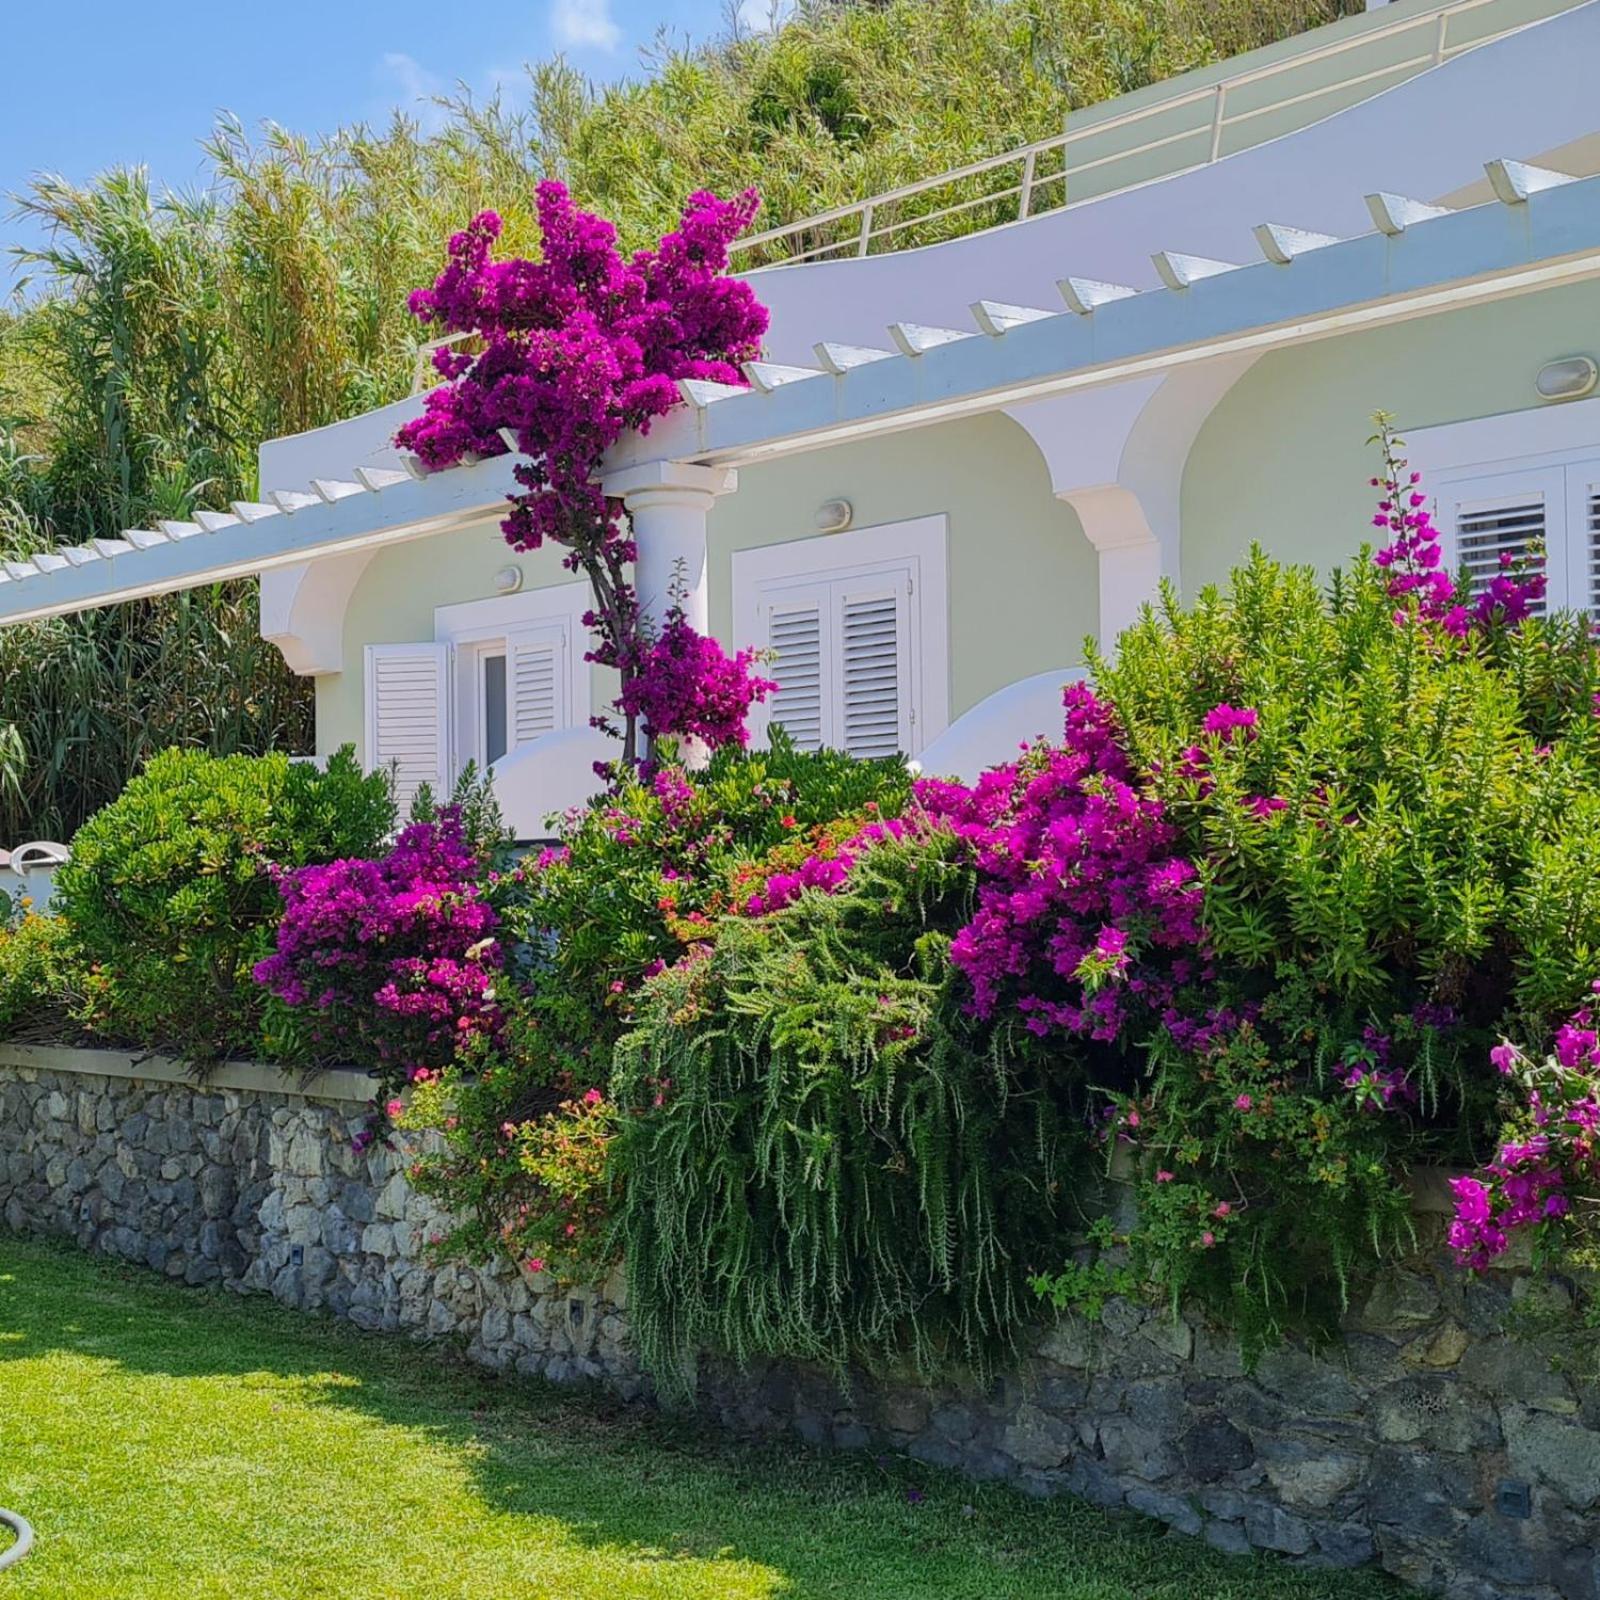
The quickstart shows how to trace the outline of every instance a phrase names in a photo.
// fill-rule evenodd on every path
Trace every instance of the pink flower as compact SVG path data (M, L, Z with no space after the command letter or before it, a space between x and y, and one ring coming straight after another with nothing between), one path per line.
M1234 1109L1243 1112L1249 1112L1253 1106L1253 1099L1248 1093L1241 1093L1236 1096L1233 1103Z
M1158 1169L1155 1175L1155 1181L1158 1183L1168 1183L1174 1180L1174 1173L1169 1170L1163 1169Z
M1220 703L1207 713L1202 723L1203 732L1219 736L1225 742L1231 742L1236 733L1242 733L1247 738L1255 738L1259 716L1255 708L1236 708L1226 703Z

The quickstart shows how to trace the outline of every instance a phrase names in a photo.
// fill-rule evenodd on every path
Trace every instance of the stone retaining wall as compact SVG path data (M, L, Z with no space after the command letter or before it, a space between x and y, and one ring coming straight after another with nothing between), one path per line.
M1012 1479L1033 1493L1069 1492L1146 1514L1228 1551L1272 1549L1295 1561L1349 1566L1375 1560L1414 1584L1466 1600L1600 1600L1600 1391L1574 1382L1505 1330L1514 1298L1562 1295L1562 1285L1501 1274L1469 1281L1435 1251L1381 1283L1350 1317L1343 1345L1320 1356L1287 1346L1247 1371L1232 1341L1203 1326L1114 1300L1094 1322L1070 1317L1043 1331L1024 1364L982 1394L856 1379L847 1397L825 1376L775 1362L739 1373L708 1363L700 1377L701 1408L741 1433L793 1432L822 1444L895 1450L978 1477ZM648 1392L630 1341L620 1277L593 1291L562 1290L542 1276L429 1264L427 1245L443 1218L404 1182L405 1154L354 1144L373 1086L355 1073L299 1084L265 1068L229 1067L199 1088L170 1065L111 1053L0 1049L0 1221L15 1231L61 1234L192 1284L217 1283L345 1317L363 1328L457 1338L476 1362L565 1381L597 1379L630 1398ZM1420 1218L1436 1240L1439 1216Z

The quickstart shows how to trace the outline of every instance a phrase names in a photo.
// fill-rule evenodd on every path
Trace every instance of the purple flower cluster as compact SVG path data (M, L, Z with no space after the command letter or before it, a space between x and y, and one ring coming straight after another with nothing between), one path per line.
M689 624L680 607L674 607L662 632L643 651L634 674L623 690L618 704L626 715L637 717L652 740L668 737L693 737L712 747L748 743L747 715L752 704L764 700L778 685L754 672L756 653L743 649L730 658L715 639L700 634Z
M653 249L622 257L610 222L576 208L562 184L546 180L536 189L542 258L491 259L502 222L486 211L450 240L448 264L432 286L411 295L412 312L441 331L476 334L484 345L476 357L441 348L434 363L447 382L427 395L423 415L399 429L396 441L434 468L505 451L502 430L512 433L524 458L514 470L520 490L502 527L511 546L535 550L549 540L564 548L569 569L586 573L595 594L593 660L619 668L626 687L640 669L649 646L626 569L636 552L619 503L607 499L597 476L602 456L629 428L644 431L678 402L677 380L684 378L743 384L739 362L758 356L768 316L746 283L726 277L728 246L752 219L759 201L752 190L729 202L702 191L690 197L679 226ZM726 699L728 672L709 662L722 675L712 692ZM623 709L630 727L624 758L632 760L633 712ZM709 725L726 726L725 705Z
M1384 453L1384 473L1370 482L1382 492L1372 524L1390 533L1390 542L1373 553L1373 563L1390 574L1387 591L1396 599L1415 598L1418 616L1457 636L1465 636L1473 625L1483 628L1495 624L1514 626L1526 619L1547 591L1541 553L1537 553L1529 571L1521 571L1509 552L1501 553L1498 571L1475 600L1459 595L1454 581L1444 569L1440 537L1420 486L1420 477L1396 451L1401 442L1383 422L1378 437ZM1404 622L1407 613L1398 611L1394 620Z
M1556 1032L1553 1054L1537 1064L1507 1041L1490 1052L1497 1070L1521 1091L1525 1100L1510 1137L1501 1144L1495 1159L1477 1175L1458 1178L1451 1184L1457 1201L1449 1242L1464 1265L1484 1268L1508 1248L1513 1230L1564 1217L1571 1208L1570 1188L1600 1184L1600 1035L1593 1003L1582 1008Z
M287 1006L311 1011L310 1034L320 1045L346 1050L395 1076L415 1078L448 1065L463 1038L496 1028L495 978L501 957L494 936L499 919L478 885L482 866L464 840L460 816L447 809L436 823L413 824L403 831L387 854L375 860L345 859L280 874L283 914L277 930L276 952L255 967L254 977Z
M1392 1039L1369 1025L1364 1031L1361 1045L1347 1054L1338 1080L1347 1088L1353 1091L1357 1104L1363 1108L1384 1111L1390 1110L1399 1102L1415 1101L1416 1095L1408 1076L1401 1068L1391 1065Z
M863 852L886 839L907 837L919 827L941 827L965 843L978 870L976 913L951 942L951 960L971 981L973 1010L985 1019L1011 1004L1037 1035L1059 1030L1101 1041L1116 1040L1135 1017L1157 1016L1181 1042L1201 1049L1239 1020L1223 1009L1199 1024L1181 1015L1174 1002L1181 985L1210 974L1201 961L1201 890L1194 867L1171 850L1176 835L1157 801L1139 791L1111 708L1082 683L1064 690L1065 728L1062 743L1030 746L1018 762L987 770L972 786L940 779L921 779L914 788L919 810L909 819L872 822L841 843L823 844L796 867L772 874L740 907L748 915L781 909L809 888L838 891Z
M1259 713L1253 708L1238 708L1226 703L1220 703L1207 713L1202 722L1202 732L1217 736L1225 742L1232 742L1236 734L1241 735L1245 740L1254 739L1258 732Z
M1084 684L1070 684L1064 692L1065 728L1060 746L1036 746L1013 768L986 774L975 788L923 784L918 798L972 844L980 873L976 912L951 945L951 959L970 979L977 1014L991 1017L1003 1003L1014 1006L1038 1035L1058 1030L1102 1041L1115 1040L1137 1013L1180 1024L1173 1002L1178 984L1193 976L1201 944L1201 889L1193 865L1172 851L1176 836L1158 801L1141 792L1122 744L1113 710Z
M819 849L793 869L775 871L767 877L761 889L748 895L739 908L745 915L756 916L778 910L796 900L806 889L817 889L831 894L843 887L855 863L865 851L886 840L906 838L913 825L904 818L889 818L868 823L837 846Z

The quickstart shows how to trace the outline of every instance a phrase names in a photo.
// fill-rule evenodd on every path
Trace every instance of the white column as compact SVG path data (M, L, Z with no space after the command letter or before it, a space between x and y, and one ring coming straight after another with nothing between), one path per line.
M635 583L643 616L659 627L672 603L675 585L683 590L681 602L688 621L699 633L709 633L707 518L716 497L737 488L737 475L732 470L669 462L653 462L609 474L602 481L606 495L622 499L630 515L637 552Z

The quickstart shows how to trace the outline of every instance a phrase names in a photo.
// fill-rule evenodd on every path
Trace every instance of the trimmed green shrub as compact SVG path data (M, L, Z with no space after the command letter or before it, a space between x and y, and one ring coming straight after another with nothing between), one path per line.
M85 969L85 1023L99 1034L200 1060L257 1049L264 992L250 979L253 964L264 955L281 903L272 869L374 853L393 826L394 806L383 774L364 775L348 747L329 759L326 772L283 755L214 757L200 752L171 750L154 757L117 800L94 815L74 837L71 860L57 874L59 912L71 929L74 953Z

